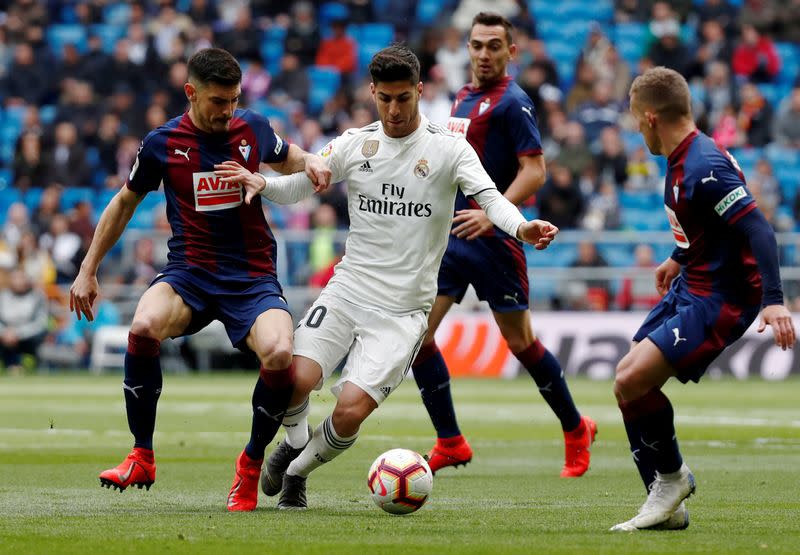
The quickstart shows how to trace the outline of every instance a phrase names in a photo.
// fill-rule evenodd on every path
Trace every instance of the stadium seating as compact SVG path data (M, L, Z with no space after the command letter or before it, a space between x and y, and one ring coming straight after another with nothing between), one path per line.
M362 74L366 69L371 59L378 51L392 43L395 34L395 30L393 25L386 23L368 23L357 26L353 35L358 45L358 54L359 70Z
M280 71L280 61L284 53L284 45L286 34L286 28L275 26L264 31L260 51L265 66L270 73L274 75Z
M325 66L312 66L307 69L307 73L310 84L308 105L310 113L314 114L318 114L326 101L336 94L340 85L341 77L339 71L334 68Z
M55 24L48 27L46 31L46 37L47 43L52 53L59 58L62 56L64 45L69 44L75 45L79 52L84 53L87 48L87 34L86 29L83 25L77 24Z

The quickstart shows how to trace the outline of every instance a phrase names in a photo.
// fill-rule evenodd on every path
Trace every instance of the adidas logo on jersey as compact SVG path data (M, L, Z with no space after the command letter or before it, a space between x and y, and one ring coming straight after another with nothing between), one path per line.
M370 161L365 161L359 168L359 172L372 173L373 171L369 162Z
M387 386L384 386L379 388L381 392L382 393L386 396L388 396L391 391L391 388Z

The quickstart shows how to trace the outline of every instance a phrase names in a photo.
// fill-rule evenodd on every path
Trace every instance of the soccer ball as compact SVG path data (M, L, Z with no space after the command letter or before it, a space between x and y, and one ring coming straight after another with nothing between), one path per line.
M432 480L433 474L429 466L422 456L415 452L407 449L398 448L389 450L377 457L369 470L368 483L372 498L376 505L385 511L394 514L407 514L418 510L426 501L432 489Z

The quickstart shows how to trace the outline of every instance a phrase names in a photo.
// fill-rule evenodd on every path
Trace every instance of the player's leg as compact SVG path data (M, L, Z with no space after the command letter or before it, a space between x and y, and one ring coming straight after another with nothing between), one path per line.
M281 495L278 505L278 509L303 509L307 507L305 488L306 479L313 470L339 456L355 443L361 424L378 407L378 403L367 393L353 383L347 382L342 385L334 411L315 429L311 438L307 445L291 463L285 473Z
M669 378L676 375L675 369L665 357L661 349L649 338L643 338L620 362L617 368L614 390L631 444L631 450L643 481L648 490L648 499L633 519L614 526L612 530L626 531L656 527L670 520L686 498L694 492L695 484L694 477L682 460L675 433L673 407L661 389Z
M449 372L445 361L435 341L435 333L447 313L457 298L438 294L428 318L428 330L422 346L412 366L413 374L424 404L437 434L436 444L426 456L433 473L446 466L457 466L468 463L472 457L472 450L459 428L452 399Z
M534 334L531 324L530 312L526 310L501 311L493 310L495 320L512 353L526 369L535 382L540 393L559 420L565 437L565 463L561 473L562 477L580 477L588 470L590 462L590 448L597 431L596 423L590 418L581 416L574 403L562 369L558 361Z
M292 394L295 381L295 370L292 364L292 322L290 314L282 308L285 304L279 296L271 296L281 307L264 310L256 317L245 339L246 345L260 360L259 376L254 387L251 400L252 408L251 435L248 443L238 457L235 466L235 476L227 501L228 511L253 511L257 506L258 484L266 446L271 442L280 426Z
M192 310L168 283L159 282L148 289L139 301L130 330L124 362L124 374L123 387L129 428L134 437L134 448L123 463L100 474L100 484L122 490L131 485L149 488L155 479L155 467L153 449L153 439L157 405L162 386L162 373L160 363L160 343L164 338L181 335L192 320Z
M293 362L296 378L294 391L282 423L287 432L286 438L277 445L270 455L261 473L261 489L266 495L271 496L277 495L281 491L285 472L291 462L297 458L308 443L313 433L308 423L308 415L310 411L309 393L321 382L323 376L322 367L315 361L304 356L295 356ZM303 434L296 433L302 427Z

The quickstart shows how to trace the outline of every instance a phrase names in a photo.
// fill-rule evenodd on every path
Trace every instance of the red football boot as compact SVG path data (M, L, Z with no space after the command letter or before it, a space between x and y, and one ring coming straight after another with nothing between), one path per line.
M568 432L564 432L565 442L565 463L560 475L566 478L582 476L589 468L590 462L590 447L594 440L597 433L597 425L590 417L583 416L579 425L576 429Z
M135 447L121 464L114 468L103 471L99 476L101 486L117 489L122 492L129 486L144 487L149 490L156 478L156 468L153 450Z
M227 509L232 512L243 511L254 511L257 505L259 480L263 458L259 460L252 460L243 449L236 462L236 471L233 483L227 501Z
M473 452L468 442L462 435L449 438L438 438L435 445L425 457L434 475L440 469L449 466L457 467L461 465L465 465L471 461Z

